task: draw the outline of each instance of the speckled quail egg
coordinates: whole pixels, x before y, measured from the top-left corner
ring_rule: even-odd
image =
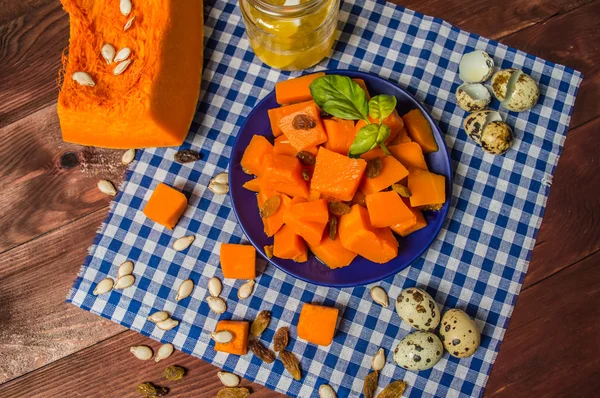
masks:
[[[505,123],[501,121],[494,121],[487,124],[482,131],[480,142],[483,149],[487,152],[496,155],[504,154],[510,147],[513,140],[513,136],[511,128]]]
[[[494,60],[484,51],[477,50],[466,54],[462,58],[459,65],[459,76],[464,82],[471,83],[480,83],[486,81],[492,76],[494,69]]]
[[[463,125],[465,130],[469,137],[479,145],[481,145],[481,135],[484,127],[489,123],[495,121],[503,121],[499,113],[495,111],[487,110],[483,110],[472,113],[465,118]]]
[[[492,77],[492,90],[494,94],[501,102],[502,106],[512,111],[520,112],[532,108],[538,101],[540,94],[539,88],[535,80],[521,70],[515,69],[506,69],[498,72]]]
[[[444,313],[440,327],[440,336],[444,346],[449,353],[455,357],[462,358],[470,356],[474,354],[480,344],[480,332],[475,322],[463,311],[459,309],[452,309]]]
[[[457,103],[461,109],[470,112],[484,109],[488,106],[492,99],[491,95],[487,88],[481,84],[465,83],[458,87],[456,94]]]
[[[394,351],[394,359],[400,367],[410,370],[426,370],[438,363],[444,352],[442,343],[436,334],[431,332],[417,331],[408,335],[398,343]]]
[[[413,287],[405,289],[401,292],[396,301],[396,310],[398,314],[404,321],[409,323],[413,328],[425,331],[434,330],[440,322],[441,314],[437,305],[433,299],[425,290]]]

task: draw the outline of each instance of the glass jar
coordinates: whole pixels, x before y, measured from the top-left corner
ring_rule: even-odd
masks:
[[[265,63],[274,68],[286,70],[301,70],[306,69],[316,64],[329,55],[335,40],[340,0],[239,0],[250,44],[256,55]]]

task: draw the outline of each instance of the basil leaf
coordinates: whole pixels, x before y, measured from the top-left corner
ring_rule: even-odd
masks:
[[[381,124],[370,124],[361,128],[350,148],[349,153],[349,157],[357,157],[375,148],[379,145],[385,142],[385,141],[390,135],[390,130],[389,126]]]
[[[381,121],[390,115],[396,108],[397,100],[395,96],[392,96],[383,94],[372,97],[368,104],[369,110],[369,116],[373,118],[378,119]]]
[[[313,81],[310,86],[311,95],[318,106],[324,111],[331,115],[342,119],[351,120],[367,120],[368,112],[368,104],[365,91],[355,82],[347,76],[335,75],[328,75],[317,78]]]

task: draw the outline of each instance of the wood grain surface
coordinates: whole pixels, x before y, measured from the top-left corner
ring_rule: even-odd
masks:
[[[163,368],[175,362],[190,370],[184,383],[162,383],[171,389],[171,397],[213,397],[220,386],[213,366],[180,352],[161,364],[138,362],[127,350],[131,344],[148,344],[157,349],[158,343],[63,302],[110,201],[96,189],[97,179],[108,178],[118,185],[122,179],[121,152],[88,148],[62,142],[56,113],[57,77],[61,53],[68,44],[68,19],[57,0],[0,0],[0,188],[0,325],[0,393],[2,397],[82,396],[133,397],[135,385],[145,380],[160,383]],[[465,0],[461,2],[405,0],[393,2],[444,19],[461,27],[555,62],[579,69],[585,76],[578,98],[564,151],[555,175],[547,208],[525,283],[484,395],[510,397],[533,393],[543,396],[593,396],[600,385],[598,356],[600,315],[597,308],[598,296],[600,230],[599,151],[595,136],[600,127],[598,95],[600,88],[600,33],[598,27],[600,0],[510,0],[503,2],[484,0]],[[258,385],[250,384],[257,397],[281,396]]]

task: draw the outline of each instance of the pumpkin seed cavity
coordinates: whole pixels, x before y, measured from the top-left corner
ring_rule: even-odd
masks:
[[[260,210],[260,218],[267,218],[273,215],[277,212],[280,207],[281,203],[281,197],[278,195],[273,195],[265,201],[263,205]]]
[[[366,174],[367,178],[372,179],[378,177],[381,173],[383,166],[382,159],[379,157],[377,157],[372,159],[367,162],[366,170]]]

